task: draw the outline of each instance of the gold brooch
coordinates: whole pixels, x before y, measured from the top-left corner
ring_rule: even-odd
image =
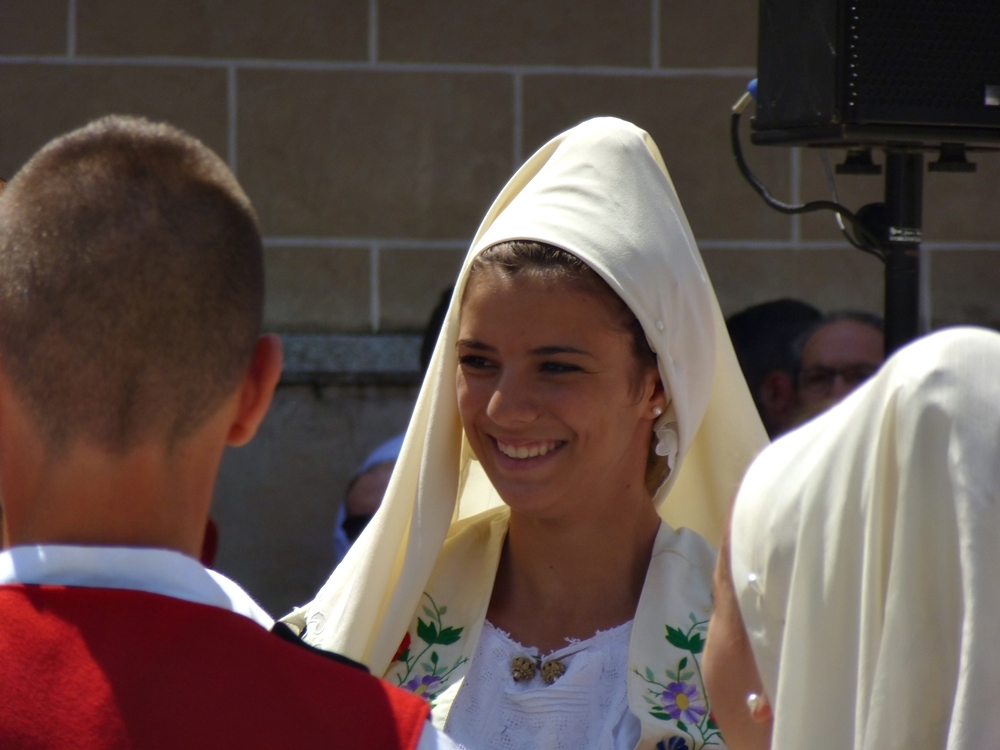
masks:
[[[550,685],[557,681],[566,671],[566,667],[558,658],[546,661],[534,660],[525,656],[517,656],[511,660],[511,673],[515,682],[523,682],[530,681],[535,675],[536,671],[540,669],[541,676],[546,685]]]
[[[543,680],[547,685],[551,685],[561,677],[566,672],[566,667],[559,659],[553,659],[543,663],[541,667],[541,675]]]
[[[514,657],[511,663],[511,671],[513,678],[516,682],[522,682],[529,681],[534,677],[536,670],[536,665],[530,658],[523,656]]]

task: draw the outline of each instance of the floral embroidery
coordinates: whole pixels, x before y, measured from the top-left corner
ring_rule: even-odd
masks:
[[[394,662],[399,661],[404,653],[408,653],[412,640],[410,633],[407,632],[400,644],[392,660]]]
[[[413,639],[409,631],[404,637],[393,661],[405,665],[405,672],[396,675],[397,685],[427,699],[433,707],[436,698],[444,689],[451,674],[469,659],[462,655],[449,667],[442,663],[440,653],[434,646],[451,646],[459,641],[464,628],[444,626],[443,618],[447,613],[447,606],[438,606],[431,596],[425,592],[423,596],[430,602],[430,606],[423,605],[423,612],[428,618],[428,622],[417,617],[416,637],[426,645],[418,653],[413,653]]]
[[[703,750],[706,746],[719,745],[722,736],[709,711],[702,674],[697,656],[703,651],[705,642],[704,635],[708,626],[708,620],[699,621],[695,615],[690,614],[691,624],[687,631],[666,625],[666,640],[674,647],[690,655],[684,656],[678,661],[676,670],[665,669],[666,680],[661,682],[650,668],[645,668],[645,673],[634,671],[648,685],[644,699],[650,706],[649,714],[657,719],[672,723],[688,737],[677,736],[661,740],[657,745],[657,750]]]
[[[692,684],[685,682],[670,682],[662,696],[664,710],[675,720],[680,720],[689,724],[697,724],[706,713],[706,709],[702,704],[698,689]]]
[[[442,678],[432,674],[428,674],[421,677],[415,677],[402,687],[416,695],[423,695],[427,693],[434,695],[434,690]]]
[[[676,736],[666,740],[662,740],[656,744],[656,750],[689,750],[689,746],[686,739],[681,737]]]

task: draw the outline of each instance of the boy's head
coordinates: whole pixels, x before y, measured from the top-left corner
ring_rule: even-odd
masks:
[[[0,367],[32,416],[49,452],[58,453],[80,440],[122,454],[141,443],[153,441],[175,444],[191,434],[235,391],[250,366],[261,327],[264,287],[262,245],[255,214],[245,194],[223,162],[199,141],[170,126],[127,117],[107,117],[53,141],[36,154],[10,182],[0,201]]]

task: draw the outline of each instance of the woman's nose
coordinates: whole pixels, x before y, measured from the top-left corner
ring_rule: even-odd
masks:
[[[532,421],[538,416],[538,409],[537,400],[528,385],[522,378],[506,374],[500,377],[487,405],[487,414],[497,425],[511,426]]]

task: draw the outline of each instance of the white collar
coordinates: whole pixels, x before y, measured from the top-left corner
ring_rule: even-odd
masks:
[[[43,544],[14,547],[0,554],[0,584],[40,584],[137,590],[221,608],[246,616],[268,630],[273,626],[273,619],[237,584],[226,577],[201,565],[198,561],[177,551],[153,548],[86,546]]]

